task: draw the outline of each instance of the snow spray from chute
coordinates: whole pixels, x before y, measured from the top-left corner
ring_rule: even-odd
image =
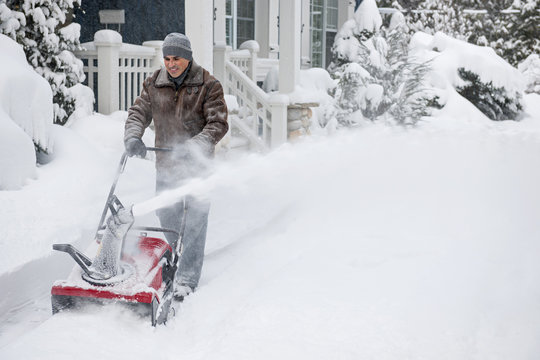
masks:
[[[205,179],[195,178],[188,182],[188,183],[177,188],[165,191],[152,198],[133,205],[132,210],[132,214],[136,217],[144,215],[161,208],[170,206],[182,200],[182,198],[188,195],[201,198],[205,197],[214,189],[219,185],[227,184],[228,171],[216,173]],[[238,181],[238,179],[231,179],[230,185],[234,181]]]
[[[135,217],[144,215],[161,208],[168,207],[179,201],[187,195],[202,198],[208,197],[212,191],[219,187],[238,187],[256,179],[269,179],[267,186],[269,186],[275,182],[271,181],[279,174],[289,173],[289,168],[294,168],[298,165],[290,159],[290,152],[277,150],[270,155],[272,159],[262,157],[256,154],[251,154],[234,162],[223,164],[215,169],[211,175],[206,178],[195,178],[183,185],[177,188],[168,190],[152,198],[133,205],[132,212]]]
[[[215,187],[209,180],[211,179],[201,179],[197,178],[192,180],[188,184],[178,187],[178,188],[165,191],[155,197],[133,205],[132,210],[133,216],[138,217],[149,213],[158,209],[170,206],[179,201],[184,197],[188,195],[199,197],[204,196],[205,193]]]

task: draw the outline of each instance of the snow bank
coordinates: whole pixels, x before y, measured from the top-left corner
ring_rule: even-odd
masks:
[[[19,189],[25,182],[29,178],[35,177],[36,173],[36,156],[33,142],[23,130],[13,122],[11,118],[0,108],[0,191],[5,190]]]
[[[26,179],[35,175],[35,166],[36,158],[32,141],[44,150],[52,150],[52,143],[50,139],[50,131],[53,121],[52,91],[47,81],[37,74],[27,62],[22,47],[5,35],[0,35],[0,141],[2,150],[0,154],[0,189],[12,189],[21,187]],[[28,139],[23,138],[25,132]],[[14,125],[18,126],[21,130],[16,129]]]

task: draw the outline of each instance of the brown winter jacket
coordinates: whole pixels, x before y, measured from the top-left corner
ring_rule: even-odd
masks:
[[[128,112],[125,128],[124,141],[134,137],[141,138],[146,127],[154,120],[155,136],[155,147],[175,149],[179,151],[156,153],[156,163],[158,182],[160,177],[169,176],[186,178],[186,163],[185,152],[191,153],[191,158],[197,155],[192,152],[200,152],[207,157],[213,156],[215,146],[228,130],[227,117],[228,113],[221,84],[209,72],[193,61],[190,70],[177,92],[175,86],[168,77],[166,69],[162,67],[144,81],[142,92]],[[188,176],[196,176],[192,170]]]

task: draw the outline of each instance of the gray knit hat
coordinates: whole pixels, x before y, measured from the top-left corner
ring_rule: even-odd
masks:
[[[169,33],[165,38],[162,46],[163,56],[178,56],[186,59],[192,61],[192,53],[190,41],[186,35],[179,33]]]

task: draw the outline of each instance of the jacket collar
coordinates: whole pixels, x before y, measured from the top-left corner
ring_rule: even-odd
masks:
[[[203,68],[193,61],[191,67],[187,75],[182,84],[182,86],[199,86],[203,84]],[[165,67],[161,67],[155,82],[155,87],[162,87],[169,86],[174,88],[175,86],[173,82],[169,79],[167,75],[167,71]]]

